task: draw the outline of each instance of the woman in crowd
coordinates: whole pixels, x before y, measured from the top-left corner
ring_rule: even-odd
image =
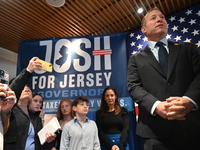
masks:
[[[58,105],[57,116],[58,120],[60,124],[61,128],[57,133],[57,136],[54,143],[54,147],[50,150],[59,150],[60,148],[60,143],[61,133],[63,128],[65,124],[74,118],[74,115],[72,109],[72,105],[71,101],[67,98],[65,98],[61,100],[59,106]]]
[[[96,121],[98,129],[99,136],[101,144],[101,149],[104,150],[129,150],[129,147],[127,141],[128,138],[129,120],[128,110],[124,107],[120,107],[118,100],[118,96],[116,90],[112,87],[108,87],[104,89],[102,96],[100,109],[96,112]]]
[[[11,113],[10,121],[10,125],[4,137],[4,150],[9,150],[13,149],[18,150],[40,150],[44,149],[47,150],[48,144],[49,143],[55,139],[56,135],[52,133],[48,133],[46,134],[47,142],[43,145],[40,144],[39,139],[37,135],[38,131],[43,127],[41,119],[32,114],[33,113],[28,110],[28,104],[32,99],[32,92],[28,86],[25,86],[18,101],[17,105],[14,106]]]
[[[11,112],[10,121],[10,125],[8,129],[8,130],[4,136],[4,150],[12,150],[10,149],[19,150],[43,150],[41,149],[49,150],[45,147],[49,144],[48,143],[54,140],[56,135],[51,133],[47,133],[46,136],[46,140],[47,142],[42,146],[39,141],[39,139],[37,135],[37,133],[42,127],[42,122],[34,119],[27,107],[32,98],[32,93],[29,87],[25,86],[30,78],[32,77],[32,72],[37,69],[39,71],[42,66],[43,65],[39,62],[35,61],[38,57],[33,57],[29,62],[27,68],[22,71],[17,77],[10,81],[9,85],[11,89],[15,92],[17,99],[17,103],[13,108]]]
[[[42,110],[44,98],[43,99],[42,95],[35,93],[34,92],[32,99],[32,100],[29,105],[28,107],[30,111],[34,113],[35,115],[40,117],[42,120],[43,125],[44,123],[44,116],[45,114],[43,110]]]

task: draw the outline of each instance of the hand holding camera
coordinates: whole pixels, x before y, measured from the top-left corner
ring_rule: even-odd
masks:
[[[2,110],[3,105],[8,105],[8,103],[10,103],[12,107],[16,102],[16,97],[14,91],[11,90],[8,86],[9,79],[9,75],[8,72],[0,68],[0,102],[1,108]]]
[[[7,85],[8,84],[4,84],[0,83],[0,99],[2,104],[0,105],[3,105],[3,103],[9,103],[7,102],[16,103],[16,99],[15,92],[10,89]]]
[[[13,91],[5,84],[0,83],[0,100],[1,98],[0,103],[1,111],[7,114],[8,114],[16,102],[16,96],[14,91]]]

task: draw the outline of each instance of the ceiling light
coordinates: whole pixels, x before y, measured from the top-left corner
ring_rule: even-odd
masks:
[[[143,12],[143,8],[139,8],[137,11],[139,15],[140,14]]]
[[[46,0],[46,2],[50,5],[54,7],[60,7],[64,5],[65,4],[65,0]]]

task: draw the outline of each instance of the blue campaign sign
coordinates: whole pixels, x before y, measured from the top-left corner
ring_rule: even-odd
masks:
[[[127,45],[127,37],[130,33],[125,32],[123,33],[119,33],[95,36],[73,37],[52,38],[27,41],[20,42],[18,55],[17,74],[18,74],[25,68],[26,68],[31,58],[36,56],[45,61],[52,63],[53,68],[53,72],[39,71],[34,72],[29,84],[33,92],[41,94],[44,98],[43,108],[46,114],[55,114],[57,110],[59,103],[62,99],[67,97],[72,101],[79,96],[86,96],[90,99],[88,118],[95,120],[95,116],[96,110],[101,106],[101,96],[104,89],[108,86],[112,86],[117,90],[119,98],[119,102],[122,107],[126,107],[129,111],[130,120],[129,137],[129,142],[131,150],[140,150],[140,141],[135,133],[135,128],[136,124],[135,115],[133,110],[134,106],[127,90],[126,80],[127,66],[129,55]]]
[[[44,98],[44,111],[47,113],[55,113],[60,100],[67,97],[72,100],[79,96],[87,96],[90,100],[90,112],[95,112],[100,106],[101,95],[105,87],[110,86],[115,87],[121,100],[120,102],[121,106],[127,107],[128,111],[132,111],[133,105],[128,93],[126,83],[127,61],[126,39],[127,33],[120,33],[104,35],[83,37],[68,37],[58,38],[42,39],[20,42],[18,60],[18,74],[25,68],[32,57],[36,56],[45,61],[52,63],[53,67],[53,72],[39,71],[35,71],[31,80],[30,86],[33,92],[40,93]]]

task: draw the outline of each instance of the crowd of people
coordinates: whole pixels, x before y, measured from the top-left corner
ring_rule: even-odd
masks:
[[[55,150],[64,149],[76,150],[81,147],[87,149],[91,149],[98,150],[103,149],[122,150],[128,147],[127,139],[128,135],[128,111],[125,107],[121,108],[118,101],[118,96],[116,91],[113,87],[109,87],[104,90],[102,97],[102,104],[100,109],[97,113],[97,123],[87,117],[89,109],[89,99],[86,97],[78,97],[72,102],[67,98],[62,99],[59,104],[57,112],[57,118],[61,127],[56,133],[46,133],[46,141],[44,145],[40,143],[37,133],[43,128],[44,122],[44,112],[42,109],[44,99],[41,94],[33,93],[27,84],[28,80],[32,77],[32,72],[41,68],[40,62],[36,62],[37,57],[33,57],[29,62],[28,66],[15,78],[9,82],[9,87],[4,88],[4,85],[0,83],[0,95],[6,98],[7,102],[3,103],[1,107],[3,126],[1,126],[2,141],[5,141],[1,145],[1,149],[8,150],[12,149],[19,150]],[[109,130],[103,130],[106,125],[109,125]],[[114,116],[118,117],[109,121],[107,121]],[[117,141],[113,143],[113,137]],[[107,136],[106,141],[102,139]],[[110,136],[112,133],[115,137]]]
[[[39,68],[41,67],[41,63],[34,61],[38,57],[33,57],[30,61],[26,69],[23,70],[16,78],[12,79],[9,83],[9,88],[13,90],[15,94],[15,103],[10,103],[10,101],[4,102],[7,106],[12,104],[12,108],[8,115],[7,113],[8,119],[8,124],[6,131],[4,135],[4,143],[2,143],[2,146],[4,150],[9,150],[11,149],[20,150],[24,149],[29,150],[27,149],[32,150],[36,149],[37,150],[44,149],[48,148],[49,144],[55,139],[56,135],[53,133],[46,133],[46,143],[43,145],[40,144],[39,139],[37,135],[38,131],[42,129],[43,125],[41,119],[36,112],[35,106],[32,106],[34,102],[32,102],[32,99],[33,95],[31,90],[27,85],[28,80],[30,79],[34,70]],[[4,93],[7,97],[7,91],[4,91]]]
[[[139,105],[139,115],[136,132],[142,139],[144,150],[198,150],[200,146],[200,112],[199,108],[200,90],[200,58],[199,51],[193,43],[175,42],[168,41],[166,37],[167,33],[167,22],[164,15],[157,7],[147,12],[143,19],[141,31],[145,34],[148,40],[147,47],[130,57],[128,65],[127,80],[128,89],[132,98]],[[33,57],[29,62],[28,66],[15,78],[10,82],[8,87],[0,82],[0,96],[5,98],[1,102],[0,135],[0,150],[77,150],[81,149],[90,150],[129,150],[128,136],[129,126],[129,114],[127,108],[120,106],[116,89],[113,87],[106,87],[102,94],[100,109],[96,113],[96,121],[92,120],[87,117],[89,109],[89,98],[81,96],[72,101],[68,98],[64,98],[60,101],[57,112],[57,118],[61,127],[56,133],[47,132],[45,135],[46,139],[45,144],[41,144],[37,133],[43,128],[44,122],[44,112],[42,109],[44,98],[39,94],[33,94],[31,90],[27,85],[28,80],[30,79],[34,70],[38,70],[42,67],[40,62],[34,61],[38,57]]]

